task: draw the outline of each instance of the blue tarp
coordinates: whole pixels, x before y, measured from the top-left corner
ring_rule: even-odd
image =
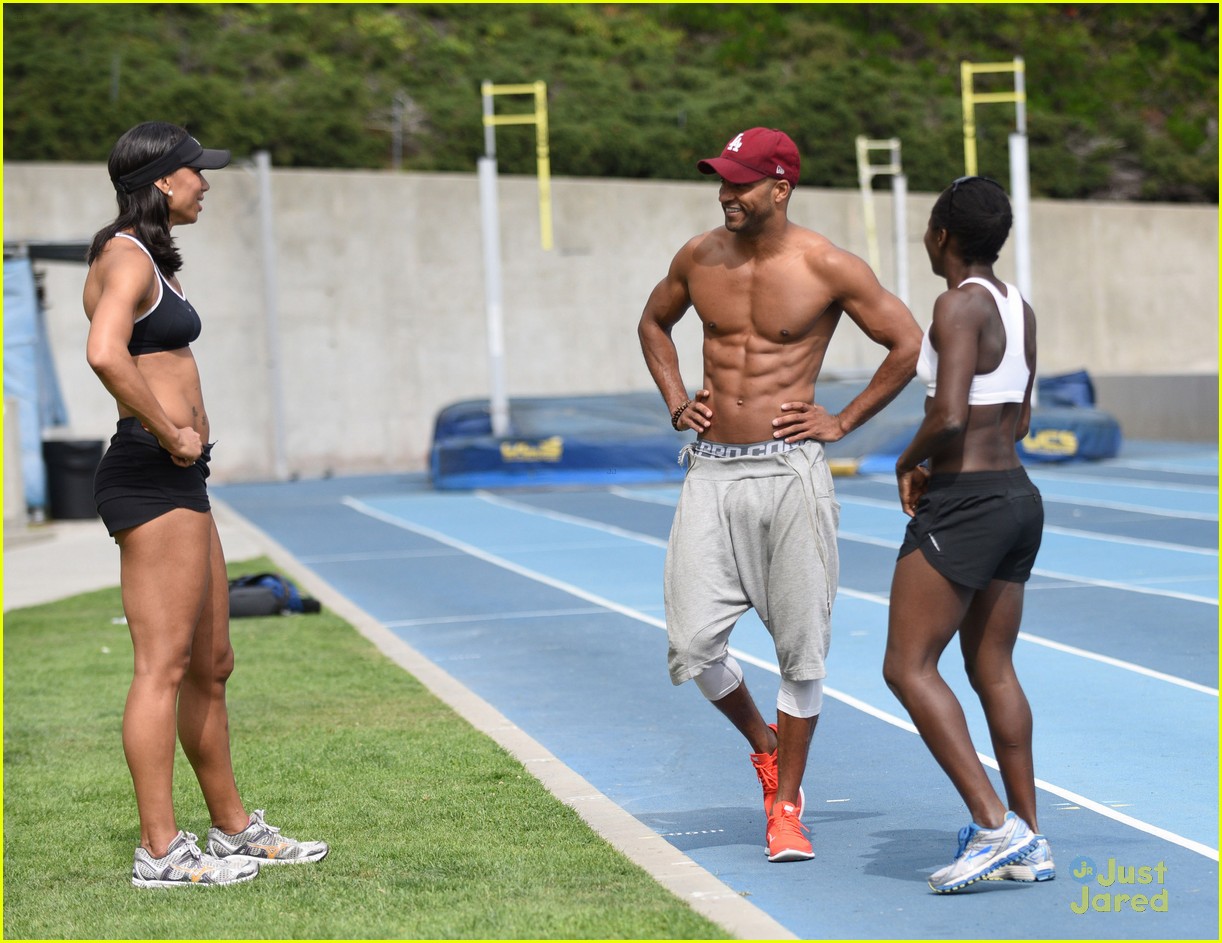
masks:
[[[21,460],[26,503],[32,509],[44,509],[46,505],[46,475],[42,451],[43,430],[67,424],[67,415],[50,349],[44,314],[39,303],[32,266],[29,258],[11,258],[4,261],[4,397],[17,400],[21,437]]]

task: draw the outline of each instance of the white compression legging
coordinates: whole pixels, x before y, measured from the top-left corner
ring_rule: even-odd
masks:
[[[795,717],[806,718],[818,715],[821,710],[823,691],[823,680],[793,681],[782,679],[777,699],[778,710]],[[711,701],[721,700],[739,687],[743,679],[741,667],[732,656],[727,655],[725,659],[709,666],[693,679],[704,696]]]

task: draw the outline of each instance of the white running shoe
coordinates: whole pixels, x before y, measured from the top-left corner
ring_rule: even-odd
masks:
[[[948,893],[961,889],[985,877],[1005,865],[1012,863],[1037,847],[1036,837],[1027,824],[1012,812],[1007,812],[1001,827],[994,829],[983,829],[973,822],[959,831],[959,850],[953,863],[929,876],[929,886],[937,893]]]
[[[214,827],[208,831],[207,853],[231,862],[252,862],[259,864],[311,863],[322,860],[330,851],[327,843],[320,841],[302,842],[280,834],[280,829],[269,825],[263,820],[264,810],[256,810],[251,815],[247,828],[232,836]]]
[[[155,858],[140,845],[135,850],[131,883],[138,888],[154,888],[220,886],[245,882],[257,876],[260,868],[257,864],[244,862],[230,862],[202,853],[196,843],[197,836],[180,830],[168,847],[167,854],[160,858]]]
[[[1004,865],[986,876],[986,880],[1008,880],[1020,882],[1041,882],[1055,879],[1055,866],[1048,841],[1044,835],[1037,833],[1035,836],[1037,843],[1034,849],[1010,864]]]

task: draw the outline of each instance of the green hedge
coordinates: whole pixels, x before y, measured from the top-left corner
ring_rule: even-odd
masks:
[[[736,131],[754,124],[785,127],[796,138],[804,157],[803,182],[836,188],[857,184],[853,137],[900,137],[910,189],[935,191],[963,170],[959,62],[1005,62],[1020,54],[1026,62],[1032,191],[1037,197],[1217,201],[1218,32],[1216,4],[61,4],[9,4],[4,7],[4,155],[9,160],[99,161],[122,130],[152,116],[185,124],[201,139],[243,155],[265,148],[280,167],[384,168],[391,166],[394,101],[402,103],[403,169],[471,172],[483,148],[479,82],[548,82],[552,172],[568,176],[693,179],[693,161],[714,152]],[[979,109],[980,171],[1008,180],[1007,137],[1015,127],[1012,104]],[[534,173],[534,130],[510,127],[497,131],[498,158],[505,173]],[[1012,76],[979,76],[979,90],[1011,90]],[[497,98],[497,112],[529,109],[529,99]]]

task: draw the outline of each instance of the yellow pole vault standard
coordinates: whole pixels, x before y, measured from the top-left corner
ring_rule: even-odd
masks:
[[[966,61],[961,62],[965,168],[965,175],[977,176],[977,162],[975,105],[993,103],[1016,103],[1017,133],[1026,135],[1025,108],[1026,101],[1025,88],[1025,72],[1023,59],[1017,56],[1012,62],[994,63],[974,63]],[[1015,76],[1015,87],[1013,92],[978,93],[974,91],[974,75],[984,73],[1000,73],[1013,72]]]
[[[862,134],[855,138],[860,188],[862,197],[870,265],[877,275],[880,265],[877,226],[872,190],[872,177],[881,174],[892,174],[893,202],[893,235],[895,247],[895,292],[906,305],[909,301],[907,287],[906,209],[906,178],[902,170],[900,153],[901,143],[898,138],[871,140]],[[887,164],[871,165],[869,153],[875,150],[887,150],[891,156]]]
[[[982,63],[961,62],[964,133],[965,172],[967,176],[977,176],[975,104],[1015,103],[1016,131],[1009,136],[1010,194],[1013,217],[1015,268],[1017,286],[1025,299],[1039,305],[1032,293],[1029,161],[1027,144],[1025,75],[1024,60],[1016,56],[1012,62]],[[982,73],[1008,73],[1014,73],[1014,90],[1010,92],[977,93],[974,89],[974,75]],[[1036,404],[1038,386],[1033,392],[1032,405]]]
[[[490,381],[490,418],[493,435],[502,438],[511,433],[511,420],[505,374],[505,353],[502,300],[500,236],[495,131],[497,125],[532,124],[536,125],[541,237],[542,248],[549,251],[553,246],[546,96],[546,84],[540,80],[530,84],[496,85],[486,79],[481,83],[485,154],[478,162],[482,238],[485,268],[485,291]],[[494,95],[534,95],[535,114],[494,115]]]
[[[488,156],[495,156],[495,145],[492,141],[492,128],[501,125],[516,125],[535,124],[536,130],[537,174],[539,191],[541,246],[545,251],[553,248],[552,211],[550,187],[550,166],[546,88],[546,82],[538,81],[533,83],[497,85],[485,80],[480,87],[486,104],[496,95],[534,95],[534,113],[499,115],[493,114],[490,105],[485,108],[483,119]]]

